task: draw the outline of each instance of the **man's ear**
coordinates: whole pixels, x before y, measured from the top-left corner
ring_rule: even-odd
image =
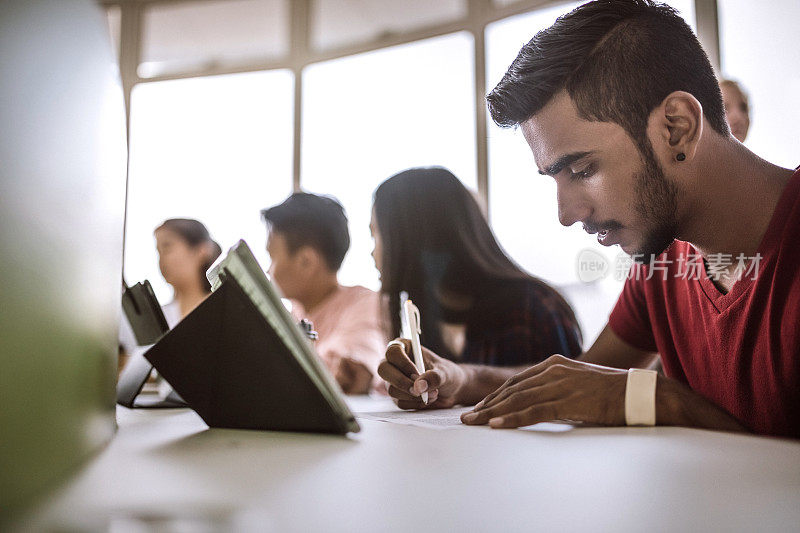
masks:
[[[701,104],[692,94],[682,91],[674,91],[667,96],[651,115],[650,126],[654,131],[654,137],[661,140],[660,147],[653,147],[671,162],[689,161],[695,156],[703,130],[703,112]]]
[[[207,241],[202,244],[202,253],[205,260],[208,261],[214,256],[215,248],[213,242]]]
[[[315,271],[318,267],[321,261],[323,260],[321,255],[315,248],[305,245],[300,247],[295,251],[294,256],[295,266],[305,272]]]
[[[197,259],[203,262],[205,262],[209,260],[211,256],[211,247],[210,243],[200,243],[200,244],[191,248],[192,252]]]

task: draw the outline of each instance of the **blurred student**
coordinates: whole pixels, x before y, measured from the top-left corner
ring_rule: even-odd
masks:
[[[206,277],[206,271],[221,254],[221,248],[211,237],[205,225],[195,219],[174,218],[164,221],[154,232],[159,259],[159,267],[163,277],[172,287],[174,292],[173,300],[162,307],[169,326],[173,327],[203,301],[211,293],[211,287]]]
[[[422,338],[429,364],[452,374],[469,374],[479,365],[497,367],[525,367],[543,360],[555,352],[574,358],[582,351],[580,330],[572,309],[556,290],[522,270],[505,254],[496,240],[475,198],[449,170],[434,167],[409,169],[386,180],[375,192],[371,229],[375,243],[373,254],[379,272],[391,322],[390,337],[397,337],[400,331],[399,293],[404,290],[420,309]],[[429,399],[431,407],[445,407],[455,404],[455,391],[440,385],[437,395]],[[388,390],[400,407],[419,407],[419,399],[396,387]],[[390,383],[403,371],[385,360],[379,368],[380,375]],[[469,403],[469,399],[460,398],[457,403]]]
[[[304,193],[294,193],[282,203],[262,211],[262,217],[268,227],[267,250],[271,259],[270,275],[285,297],[293,301],[293,314],[297,319],[306,318],[312,322],[319,336],[316,346],[317,351],[344,391],[350,394],[366,394],[372,385],[377,383],[377,366],[382,358],[386,343],[379,320],[379,298],[377,293],[361,286],[344,286],[338,283],[337,273],[350,246],[348,223],[343,207],[333,198]]]
[[[737,82],[729,79],[724,79],[720,83],[726,119],[730,127],[731,132],[738,141],[744,142],[747,136],[750,125],[750,118],[748,98],[745,92]]]
[[[159,268],[164,279],[173,289],[173,299],[161,307],[168,324],[171,329],[204,300],[212,292],[205,273],[221,253],[221,248],[211,237],[205,225],[195,219],[174,218],[166,220],[154,230],[157,251],[159,256]],[[125,353],[130,355],[138,348],[128,321],[123,319],[120,330],[120,343]]]

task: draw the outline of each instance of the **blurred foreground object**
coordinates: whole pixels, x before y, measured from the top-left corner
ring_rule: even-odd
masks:
[[[4,283],[0,295],[0,425],[4,450],[0,456],[0,527],[36,502],[111,438],[115,430],[114,391],[119,317],[126,160],[125,113],[119,76],[103,11],[91,0],[0,0],[0,125],[4,133],[0,142],[0,265]]]

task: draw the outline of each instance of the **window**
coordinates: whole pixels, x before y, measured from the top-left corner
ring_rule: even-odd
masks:
[[[445,24],[467,16],[467,2],[463,0],[438,0],[434,3],[427,0],[406,0],[399,2],[392,0],[316,0],[312,2],[311,41],[314,48],[322,50],[334,49],[371,41],[388,35],[399,34]]]
[[[302,155],[302,188],[310,192],[332,194],[342,202],[350,219],[351,248],[340,273],[340,280],[346,284],[362,284],[374,289],[379,288],[378,277],[371,256],[372,244],[368,227],[371,212],[372,194],[377,185],[395,173],[413,166],[438,165],[447,167],[470,187],[476,187],[476,151],[474,105],[473,39],[465,32],[313,65],[304,72]]]
[[[292,191],[292,170],[293,77],[287,70],[140,84],[136,86],[132,96],[130,168],[126,234],[125,274],[129,283],[149,278],[161,303],[169,302],[173,293],[160,274],[152,231],[166,218],[181,217],[196,218],[205,224],[224,251],[242,237],[248,242],[262,266],[267,267],[265,228],[260,219],[260,209],[281,201]]]
[[[800,49],[796,42],[796,24],[800,17],[800,4],[795,0],[778,0],[769,3],[769,9],[764,5],[743,0],[720,0],[718,4],[720,27],[720,49],[723,75],[738,81],[749,96],[751,126],[745,144],[759,155],[769,161],[788,168],[797,167],[800,150],[796,126],[800,121],[800,108],[796,104],[796,95],[800,93],[800,76],[796,67],[800,62]]]
[[[580,227],[566,230],[558,224],[554,182],[539,176],[529,148],[517,129],[499,129],[489,118],[489,182],[490,214],[494,230],[509,253],[522,265],[538,276],[555,283],[574,282],[576,278],[572,262],[576,250],[584,246],[592,246],[590,237],[584,235]],[[510,18],[491,25],[487,29],[487,91],[492,89],[502,76],[522,46],[538,31],[552,24],[558,16],[575,8],[577,4],[562,5]]]
[[[115,55],[114,54],[115,60],[119,61],[121,29],[121,7],[116,5],[111,5],[106,8],[107,21],[110,37]]]
[[[207,0],[202,2],[152,4],[145,7],[143,15],[142,61],[138,69],[139,76],[146,78],[160,75],[221,65],[227,66],[267,59],[272,59],[288,55],[289,47],[289,5],[285,0]]]
[[[133,93],[126,273],[131,281],[146,277],[152,280],[162,300],[170,295],[157,270],[151,230],[165,218],[186,215],[204,221],[225,249],[243,234],[265,266],[264,231],[257,210],[280,201],[291,192],[293,107],[292,73],[276,71],[138,84]],[[450,168],[468,187],[476,188],[476,154],[473,38],[467,31],[315,64],[304,68],[301,167],[302,189],[337,196],[348,211],[353,245],[340,273],[342,283],[380,286],[372,260],[368,225],[373,189],[388,176],[414,165],[440,165]],[[179,75],[230,68],[249,68],[263,61],[289,61],[290,3],[285,0],[208,0],[201,2],[143,3],[140,77]],[[540,177],[520,132],[499,129],[489,122],[489,158],[490,214],[493,228],[510,255],[531,272],[563,288],[582,287],[575,270],[577,254],[585,248],[603,255],[612,263],[620,251],[602,248],[578,227],[563,229],[557,222],[554,183]],[[468,3],[463,0],[404,4],[401,10],[391,2],[342,1],[317,0],[311,2],[309,42],[313,53],[361,44],[382,37],[465,22]],[[496,83],[523,43],[579,3],[548,3],[549,7],[493,23],[486,28],[488,89]],[[591,286],[611,294],[603,299],[612,303],[621,285],[608,278]],[[694,1],[674,0],[674,4],[694,29]],[[494,0],[492,6],[509,6],[516,0]],[[778,139],[786,144],[793,138],[787,134]],[[109,19],[114,28],[118,8]],[[741,0],[720,2],[739,6]]]

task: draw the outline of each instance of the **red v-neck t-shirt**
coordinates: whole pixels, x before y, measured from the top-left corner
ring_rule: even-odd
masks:
[[[697,250],[687,242],[677,241],[651,265],[634,265],[609,320],[609,326],[623,340],[636,348],[660,353],[666,375],[685,384],[735,416],[757,433],[800,438],[800,170],[797,170],[785,187],[754,259],[730,257],[717,258],[737,264],[742,259],[748,260],[749,269],[724,295],[712,282],[715,271],[705,265]]]

